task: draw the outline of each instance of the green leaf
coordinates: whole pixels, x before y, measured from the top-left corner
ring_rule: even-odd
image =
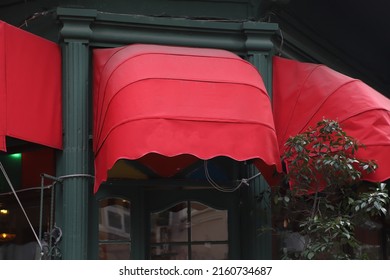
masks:
[[[330,204],[326,204],[326,208],[331,210],[332,211],[336,210],[335,209],[335,207],[334,206]]]
[[[376,200],[374,203],[374,205],[377,210],[381,210],[382,207],[381,206]]]
[[[350,239],[351,236],[350,235],[348,232],[344,232],[343,234],[346,238],[347,236],[347,239]]]

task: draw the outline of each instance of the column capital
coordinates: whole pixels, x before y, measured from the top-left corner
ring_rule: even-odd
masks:
[[[60,32],[61,37],[64,42],[68,42],[75,41],[79,42],[88,43],[93,33],[90,27],[91,23],[95,21],[97,16],[97,10],[91,9],[60,8],[57,8],[56,13],[58,19],[62,24]]]
[[[246,37],[245,44],[246,49],[248,53],[261,52],[268,52],[272,50],[274,45],[271,39],[274,34],[275,34],[279,27],[276,23],[254,22],[243,22],[242,29]]]

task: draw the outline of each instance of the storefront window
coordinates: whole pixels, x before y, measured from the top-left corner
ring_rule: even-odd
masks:
[[[24,209],[29,220],[29,223],[26,217],[3,173],[0,171],[0,259],[21,259],[26,260],[40,258],[41,254],[40,248],[36,237],[41,233],[41,239],[50,232],[54,226],[54,189],[52,182],[44,181],[42,210],[41,208],[41,174],[55,175],[55,154],[54,149],[46,148],[32,148],[25,151],[16,153],[0,153],[0,161]]]
[[[228,233],[227,210],[218,210],[210,207],[198,202],[190,201],[186,201],[177,204],[165,210],[151,214],[151,259],[228,259]]]
[[[131,259],[131,245],[130,222],[130,201],[118,198],[109,198],[100,201],[99,206],[99,259]]]

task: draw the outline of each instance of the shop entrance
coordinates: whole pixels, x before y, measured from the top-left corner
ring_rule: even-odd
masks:
[[[206,186],[171,186],[154,187],[141,186],[133,187],[127,187],[115,185],[109,186],[103,186],[96,196],[98,204],[98,247],[97,254],[99,259],[162,259],[166,260],[185,259],[240,259],[239,232],[239,201],[237,192],[225,193]]]

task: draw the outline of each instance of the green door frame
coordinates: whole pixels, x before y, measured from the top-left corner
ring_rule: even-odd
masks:
[[[199,202],[211,207],[221,210],[228,210],[229,254],[229,259],[238,259],[242,258],[241,254],[240,237],[240,195],[238,191],[233,193],[225,193],[212,189],[203,187],[187,189],[173,187],[172,185],[178,185],[171,180],[166,180],[163,184],[167,187],[152,188],[137,186],[132,186],[130,181],[125,188],[126,180],[119,184],[111,183],[102,185],[100,190],[95,196],[94,210],[91,214],[91,220],[95,221],[94,229],[91,233],[91,239],[94,240],[91,244],[91,258],[96,259],[98,255],[98,230],[99,200],[107,198],[118,198],[130,201],[131,209],[131,245],[132,259],[143,259],[148,258],[149,244],[148,238],[150,230],[150,213],[156,211],[165,209],[176,203],[189,200]],[[145,180],[145,186],[153,184]]]
[[[229,255],[229,259],[241,259],[240,246],[240,234],[239,230],[240,226],[240,205],[239,192],[227,193],[208,188],[209,189],[171,190],[167,189],[161,190],[146,191],[146,212],[149,214],[156,211],[163,210],[177,203],[184,201],[196,201],[216,209],[228,211],[228,233]],[[150,232],[150,219],[148,218],[147,231]],[[146,247],[149,248],[149,244],[146,240]]]
[[[107,13],[92,9],[60,8],[56,10],[57,17],[61,25],[60,34],[63,47],[64,91],[64,145],[63,152],[58,155],[57,172],[59,176],[73,174],[90,174],[92,158],[90,136],[91,127],[90,100],[91,87],[89,82],[91,78],[91,48],[112,47],[135,43],[158,44],[194,47],[217,48],[231,51],[248,58],[262,74],[267,88],[271,90],[272,72],[272,62],[271,57],[274,47],[272,38],[278,29],[278,24],[272,23],[247,21],[239,22],[226,22],[177,18],[168,18]],[[92,258],[88,252],[94,240],[88,237],[93,233],[94,218],[90,216],[90,209],[95,203],[92,193],[92,184],[84,177],[78,177],[67,181],[65,185],[57,190],[56,219],[57,225],[62,227],[64,233],[61,245],[64,259],[83,259]],[[270,210],[266,203],[258,206],[258,196],[268,192],[269,188],[263,179],[251,181],[251,190],[246,193],[243,203],[248,204],[249,217],[248,226],[241,229],[248,232],[250,242],[245,251],[253,250],[246,258],[255,259],[270,259],[272,255],[269,244],[271,233],[259,236],[257,225],[253,226],[249,224],[269,225],[269,215],[259,215],[250,213],[257,213],[263,209]],[[248,166],[248,174],[253,173],[252,168]],[[71,104],[81,104],[81,109]]]
[[[141,260],[144,259],[145,253],[145,245],[144,247],[146,233],[145,230],[145,223],[146,217],[144,203],[144,192],[142,187],[136,186],[131,186],[131,184],[124,186],[125,182],[120,184],[103,184],[100,188],[99,192],[95,195],[92,210],[90,214],[94,223],[90,228],[94,228],[91,232],[91,238],[90,249],[89,251],[91,259],[98,259],[98,244],[99,242],[98,237],[99,227],[98,229],[99,221],[99,201],[106,198],[121,198],[130,201],[131,225],[131,240],[136,240],[137,242],[131,243],[132,258]]]

